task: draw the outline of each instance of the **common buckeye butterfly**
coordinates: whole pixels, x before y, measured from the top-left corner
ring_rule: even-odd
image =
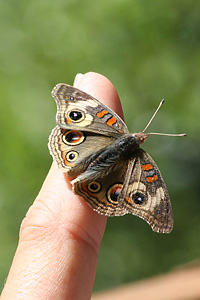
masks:
[[[173,227],[173,217],[171,205],[167,189],[158,167],[149,154],[140,148],[140,145],[147,139],[149,134],[143,132],[131,134],[122,119],[112,110],[90,95],[78,89],[66,84],[61,83],[56,85],[51,93],[57,104],[57,125],[53,130],[49,138],[49,149],[51,154],[56,161],[59,167],[70,176],[77,176],[71,182],[75,193],[82,196],[93,209],[99,213],[108,216],[121,216],[128,213],[135,215],[145,220],[155,232],[170,233]],[[157,109],[152,118],[145,129],[147,128],[157,111]]]

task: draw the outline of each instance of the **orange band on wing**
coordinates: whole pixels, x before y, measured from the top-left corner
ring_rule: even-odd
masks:
[[[107,113],[108,115],[108,111],[104,110],[98,113],[97,114],[98,119],[99,118],[103,118]]]
[[[147,182],[153,182],[157,180],[158,179],[157,175],[155,175],[151,177],[146,177]]]
[[[107,121],[107,123],[110,127],[111,126],[117,122],[116,118],[115,117],[113,117],[111,118]]]
[[[127,197],[126,196],[125,201],[132,205],[133,203],[131,199],[132,198]]]
[[[67,116],[66,118],[67,124],[72,124],[71,118],[70,120]]]
[[[141,166],[143,170],[147,171],[153,169],[153,166],[150,164],[145,164],[147,165],[143,165]]]

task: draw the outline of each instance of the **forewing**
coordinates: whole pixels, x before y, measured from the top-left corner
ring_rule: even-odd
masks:
[[[57,124],[61,127],[65,129],[69,129],[87,131],[98,133],[110,136],[118,136],[124,133],[129,132],[125,124],[119,116],[112,110],[90,95],[78,89],[63,83],[56,85],[53,90],[52,95],[56,101],[57,105]],[[74,112],[76,112],[75,118],[74,116]]]

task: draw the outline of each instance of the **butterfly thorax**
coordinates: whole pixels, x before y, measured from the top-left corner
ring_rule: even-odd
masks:
[[[106,164],[110,165],[115,163],[122,159],[127,159],[136,151],[137,151],[140,145],[138,138],[133,134],[127,134],[117,138],[116,138],[114,142],[103,150],[95,160],[91,163],[89,167],[92,167],[96,165]]]

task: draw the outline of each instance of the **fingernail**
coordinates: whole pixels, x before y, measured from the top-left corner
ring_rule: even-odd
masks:
[[[73,86],[78,86],[79,83],[83,76],[83,74],[82,73],[78,73],[75,77],[74,81]]]

